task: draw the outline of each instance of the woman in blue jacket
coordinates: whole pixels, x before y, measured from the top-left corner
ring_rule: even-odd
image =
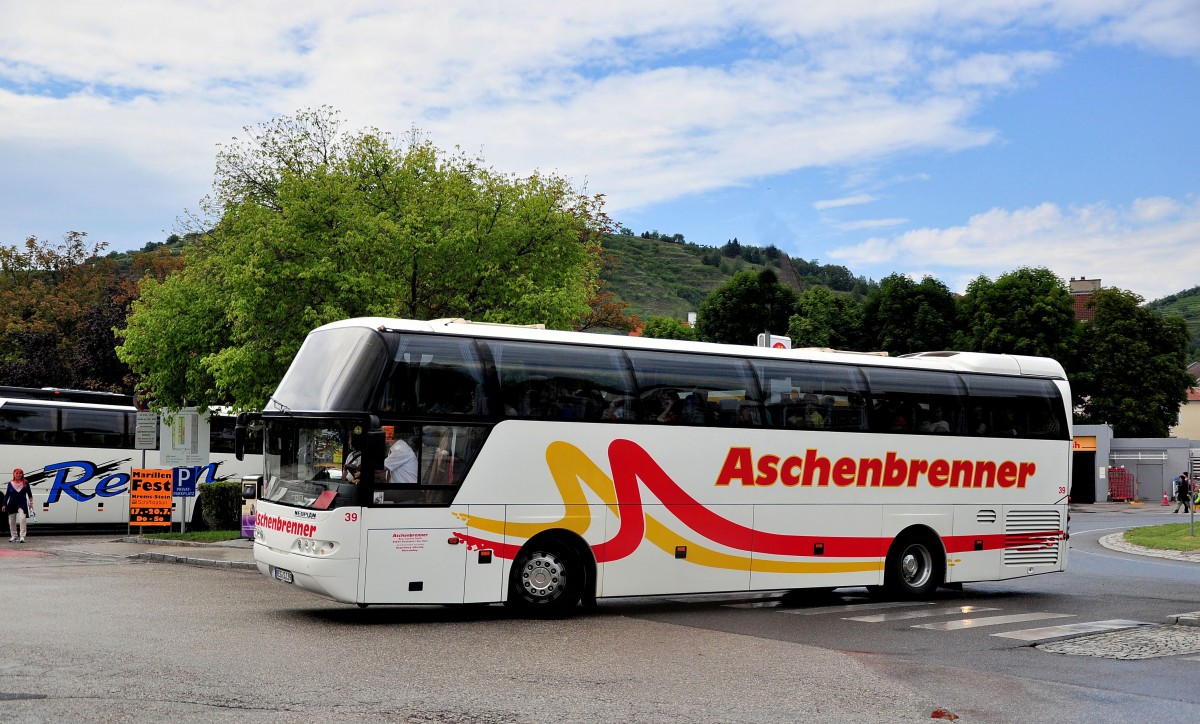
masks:
[[[33,498],[31,490],[25,479],[22,469],[16,468],[13,472],[12,481],[8,483],[4,496],[0,512],[8,514],[10,534],[10,542],[17,542],[24,543],[27,530],[27,520],[29,516]]]

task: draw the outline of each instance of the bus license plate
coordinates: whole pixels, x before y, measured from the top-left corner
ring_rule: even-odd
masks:
[[[293,573],[287,570],[279,568],[273,568],[274,577],[278,580],[289,584],[293,583]]]

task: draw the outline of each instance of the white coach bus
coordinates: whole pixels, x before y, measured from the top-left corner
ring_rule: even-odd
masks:
[[[0,473],[7,482],[14,468],[22,468],[33,492],[37,525],[107,526],[127,523],[130,474],[133,468],[159,468],[159,450],[135,450],[136,411],[131,396],[110,393],[46,388],[0,387]],[[197,481],[202,484],[222,480],[238,480],[249,472],[261,473],[261,438],[256,436],[245,445],[249,458],[240,463],[233,455],[235,417],[215,414],[210,415],[210,462]],[[173,512],[174,522],[183,519],[182,505]],[[194,506],[186,505],[188,520],[194,518]]]
[[[338,601],[365,605],[504,602],[551,615],[598,597],[870,586],[904,597],[922,597],[937,587],[1060,571],[1066,566],[1071,449],[1070,394],[1063,368],[1052,359],[938,351],[899,358],[815,350],[784,350],[575,333],[445,320],[427,322],[372,318],[335,322],[311,332],[265,410],[241,421],[263,420],[265,475],[256,514],[255,559],[267,577]]]

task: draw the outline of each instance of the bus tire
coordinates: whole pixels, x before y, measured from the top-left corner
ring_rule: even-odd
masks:
[[[902,534],[894,541],[886,559],[884,585],[891,598],[912,599],[926,597],[937,589],[944,580],[945,556],[935,537],[929,534],[915,532]]]
[[[519,552],[511,570],[508,603],[522,612],[539,617],[550,618],[565,616],[581,601],[585,574],[584,567],[579,557],[569,546],[551,538],[533,542]]]

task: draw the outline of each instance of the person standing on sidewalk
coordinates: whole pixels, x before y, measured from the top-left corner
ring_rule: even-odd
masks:
[[[22,468],[16,468],[13,472],[12,480],[7,485],[0,511],[8,514],[10,541],[24,543],[27,530],[27,523],[33,500],[32,492],[25,479]]]
[[[1191,500],[1192,494],[1189,474],[1185,471],[1175,480],[1176,486],[1176,496],[1179,501],[1173,513],[1179,513],[1181,505],[1184,513],[1188,513],[1191,509]]]

